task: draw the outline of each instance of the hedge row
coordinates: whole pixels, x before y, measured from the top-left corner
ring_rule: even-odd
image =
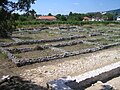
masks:
[[[16,24],[17,26],[22,25],[40,25],[38,24],[45,25],[52,25],[56,24],[54,25],[64,24],[75,25],[79,25],[92,24],[105,24],[103,25],[112,24],[120,24],[120,22],[106,21],[85,21],[87,22],[83,21],[26,21],[20,22],[22,21],[16,21]]]

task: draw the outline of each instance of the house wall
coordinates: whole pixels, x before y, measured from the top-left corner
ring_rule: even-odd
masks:
[[[120,21],[120,16],[118,16],[117,19],[117,21]]]

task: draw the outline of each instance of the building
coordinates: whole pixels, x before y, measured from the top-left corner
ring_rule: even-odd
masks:
[[[91,18],[87,17],[83,17],[83,21],[104,21],[104,19],[103,18],[95,17]]]
[[[58,19],[56,17],[52,16],[40,16],[36,17],[37,20],[48,21],[56,21]]]
[[[102,18],[97,17],[93,17],[93,19],[92,17],[90,21],[104,21],[104,19]]]
[[[90,18],[88,17],[83,17],[83,21],[90,21]]]
[[[118,16],[117,19],[117,21],[120,21],[120,16]]]

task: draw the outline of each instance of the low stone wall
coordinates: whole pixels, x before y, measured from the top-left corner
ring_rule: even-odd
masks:
[[[58,59],[64,58],[77,55],[88,53],[95,52],[101,50],[106,49],[111,47],[120,45],[120,43],[113,43],[115,44],[104,45],[93,48],[84,49],[79,51],[69,52],[61,54],[57,54],[50,56],[43,57],[31,59],[20,59],[17,64],[17,66],[21,66],[29,64],[31,64],[35,63],[48,61]]]
[[[58,38],[46,40],[43,39],[39,40],[28,40],[20,42],[8,43],[6,43],[0,44],[0,46],[5,47],[16,45],[20,45],[31,44],[36,44],[40,43],[53,42],[62,41],[66,40],[70,40],[80,38],[85,38],[87,36],[73,35],[75,36],[65,37]]]
[[[92,37],[93,36],[101,36],[103,34],[99,33],[93,33],[88,35]]]
[[[18,31],[22,31],[20,30],[27,31],[31,31],[35,30],[40,31],[47,29],[50,29],[47,27],[41,27],[39,28],[20,28],[15,30]]]
[[[12,53],[16,53],[17,52],[17,53],[22,53],[22,52],[29,52],[29,51],[39,50],[42,49],[43,50],[49,48],[49,47],[64,47],[64,46],[72,46],[72,45],[77,45],[77,44],[83,43],[83,40],[74,40],[75,41],[63,42],[63,43],[58,43],[58,44],[48,44],[48,45],[40,46],[39,45],[33,48],[13,48],[13,49],[10,49],[8,48],[8,49],[6,49],[8,51]],[[39,48],[41,48],[39,49]],[[38,48],[38,49],[37,48]]]
[[[110,79],[120,75],[120,62],[118,62],[113,64],[112,64],[98,69],[84,73],[84,74],[74,77],[59,78],[61,79],[51,81],[47,83],[48,88],[54,90],[60,90],[58,89],[63,90],[83,90],[89,86],[90,86],[98,81],[106,82],[107,81]]]
[[[82,41],[84,40],[73,40],[75,41],[63,42],[65,43],[53,44],[47,46],[51,47],[49,46],[56,47],[60,47],[69,46],[76,45],[84,42]]]
[[[43,50],[46,49],[50,47],[62,47],[76,45],[81,43],[82,44],[91,44],[95,45],[95,43],[93,43],[83,40],[75,40],[67,42],[66,42],[55,44],[50,44],[41,46],[39,45],[37,46]],[[6,50],[12,53],[17,53],[15,52],[19,53],[33,51],[37,49],[35,49],[36,47],[32,48],[12,48],[14,49],[7,48]],[[39,50],[39,49],[38,48],[38,50]]]
[[[17,65],[19,62],[17,61],[19,61],[13,54],[6,50],[1,47],[0,50],[0,52],[8,54],[7,55],[9,60],[12,60],[13,63]]]
[[[0,50],[1,52],[5,52],[8,56],[9,59],[13,61],[11,62],[14,62],[17,66],[21,66],[29,64],[31,64],[35,63],[48,61],[58,59],[64,58],[77,55],[88,53],[95,52],[100,50],[107,49],[107,48],[120,45],[120,42],[117,43],[106,45],[97,46],[93,48],[84,49],[79,51],[80,50],[71,52],[66,52],[62,54],[57,54],[50,56],[36,58],[26,59],[19,59],[15,57],[12,53],[14,53],[14,50],[12,51],[1,48]],[[68,43],[55,44],[46,46],[44,46],[44,49],[50,47],[50,46],[53,47],[59,47],[69,45],[67,46],[72,45],[74,45],[79,43],[83,43],[83,41],[79,40],[81,41],[72,41],[71,43],[71,41]],[[34,50],[31,48],[26,48],[22,49],[23,48],[19,49],[16,49],[20,52],[24,52]]]
[[[14,48],[12,49],[8,48],[4,50],[10,51],[9,52],[14,54],[15,53],[20,53],[33,51],[38,50],[44,50],[50,48],[47,46],[37,46],[33,48]]]
[[[12,38],[13,41],[17,42],[21,42],[23,40],[16,38]]]
[[[8,52],[9,50],[9,52],[14,54],[15,53],[19,53],[32,51],[35,49],[31,48],[17,48],[9,49],[10,48],[6,49]]]

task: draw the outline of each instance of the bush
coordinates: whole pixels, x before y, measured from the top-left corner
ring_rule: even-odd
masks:
[[[24,26],[28,25],[26,26],[31,25],[60,25],[64,24],[69,25],[67,24],[72,25],[87,25],[85,24],[90,25],[94,25],[92,24],[96,25],[103,24],[101,25],[115,24],[120,24],[120,22],[115,22],[103,21],[99,22],[101,21],[87,21],[89,22],[81,21],[37,21],[33,20],[35,21],[26,21],[20,22],[22,21],[16,21],[16,23],[18,26],[18,27],[22,25]]]

